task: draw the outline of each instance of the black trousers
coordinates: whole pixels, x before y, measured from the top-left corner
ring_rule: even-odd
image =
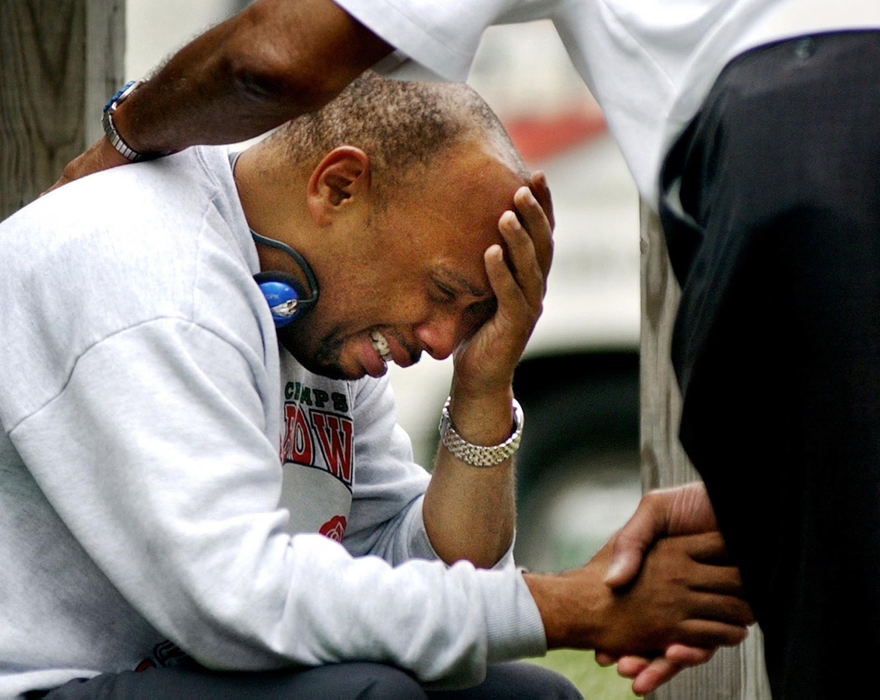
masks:
[[[746,52],[725,68],[700,112],[668,157],[662,177],[661,214],[672,263],[683,289],[673,340],[673,359],[684,400],[680,439],[705,482],[730,550],[741,568],[748,596],[765,635],[766,661],[775,698],[873,697],[877,693],[871,672],[880,658],[880,32],[839,32],[781,42]]]
[[[231,672],[213,672],[195,668],[152,668],[140,673],[105,674],[89,680],[74,680],[43,696],[52,700],[92,700],[99,698],[118,700],[144,700],[158,698],[165,700],[202,700],[302,699],[325,698],[329,700],[500,700],[574,700],[582,697],[573,685],[561,675],[537,665],[521,662],[490,666],[485,681],[476,687],[458,691],[425,691],[411,675],[393,667],[369,662],[352,662],[305,669],[253,673]]]

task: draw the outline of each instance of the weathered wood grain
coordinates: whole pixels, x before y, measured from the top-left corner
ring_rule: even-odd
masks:
[[[643,489],[675,485],[698,478],[678,439],[678,429],[681,410],[681,398],[670,361],[670,347],[673,323],[681,291],[669,265],[665,243],[657,216],[644,204],[641,211],[641,260],[642,298],[640,396],[641,403],[640,442]],[[720,649],[709,663],[683,672],[669,683],[650,695],[654,700],[711,700],[717,698],[737,698],[743,700],[763,700],[771,698],[763,658],[763,646],[759,628],[753,627],[746,641],[740,647]]]
[[[124,27],[124,0],[4,0],[0,5],[0,218],[4,218],[36,197],[57,179],[64,165],[100,135],[100,113],[105,100],[121,83],[123,75]]]

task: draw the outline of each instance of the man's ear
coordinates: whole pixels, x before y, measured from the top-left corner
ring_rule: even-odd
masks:
[[[307,203],[313,219],[320,225],[326,225],[337,213],[349,209],[351,205],[366,198],[370,187],[370,176],[369,159],[365,152],[353,146],[342,146],[334,149],[325,156],[310,176],[307,187]]]

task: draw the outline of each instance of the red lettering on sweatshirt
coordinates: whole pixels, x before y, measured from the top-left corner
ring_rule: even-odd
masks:
[[[290,461],[308,465],[312,464],[314,453],[313,442],[306,418],[303,411],[298,404],[287,403],[285,407],[285,420],[286,426],[285,435],[282,445],[282,463]]]
[[[315,428],[321,450],[328,468],[331,473],[350,487],[352,483],[353,422],[347,418],[332,414],[313,411],[311,415],[312,422]]]

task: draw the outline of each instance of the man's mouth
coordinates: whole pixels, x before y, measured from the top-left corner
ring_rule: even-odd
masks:
[[[370,334],[372,344],[374,348],[385,363],[393,361],[393,357],[389,346],[384,336],[378,330],[373,330]]]

